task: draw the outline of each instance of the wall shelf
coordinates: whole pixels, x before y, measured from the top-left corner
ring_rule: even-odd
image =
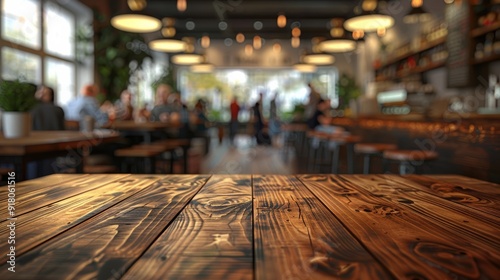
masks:
[[[477,28],[471,30],[471,37],[476,38],[474,37],[479,37],[486,34],[490,32],[496,31],[496,30],[500,29],[500,21],[496,21],[496,22],[490,25]]]

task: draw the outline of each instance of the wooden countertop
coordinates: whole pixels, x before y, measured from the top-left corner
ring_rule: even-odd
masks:
[[[103,175],[53,175],[16,184],[16,203],[13,215],[7,211],[7,187],[0,188],[0,198],[5,202],[0,210],[2,243],[0,242],[3,277],[10,279],[312,279],[469,279],[497,279],[500,263],[500,185],[460,176],[444,175],[439,176],[355,175],[148,175],[107,174]],[[7,237],[15,235],[15,273],[9,271]],[[14,223],[16,229],[9,228]]]

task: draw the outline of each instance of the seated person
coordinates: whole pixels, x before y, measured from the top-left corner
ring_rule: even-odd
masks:
[[[132,105],[132,94],[129,90],[125,90],[121,93],[119,101],[118,99],[114,104],[115,116],[116,121],[117,120],[133,120],[134,118],[134,109]]]
[[[32,118],[32,130],[65,130],[65,125],[64,112],[62,108],[54,104],[54,91],[51,87],[42,86],[37,93],[37,97],[39,97],[40,102],[33,108],[31,112]]]
[[[98,93],[98,87],[95,85],[86,85],[82,90],[81,95],[74,100],[68,104],[66,112],[66,118],[69,120],[76,120],[80,122],[80,129],[85,131],[85,119],[87,115],[93,118],[97,127],[102,127],[108,124],[110,118],[108,114],[111,114],[112,112],[111,104],[104,105],[100,108],[96,97]]]
[[[169,115],[172,111],[168,103],[168,99],[172,91],[171,87],[165,84],[160,84],[156,91],[155,101],[155,105],[150,113],[150,121],[158,121],[167,122]]]
[[[327,111],[330,107],[330,103],[328,100],[320,99],[317,104],[316,109],[311,118],[308,119],[307,122],[309,129],[313,130],[317,128],[318,126],[323,125],[328,125],[331,121],[331,117],[327,116]]]

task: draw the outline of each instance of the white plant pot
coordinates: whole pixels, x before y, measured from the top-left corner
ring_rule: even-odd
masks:
[[[4,138],[19,138],[29,136],[31,129],[31,117],[30,113],[26,112],[2,112],[2,125]]]

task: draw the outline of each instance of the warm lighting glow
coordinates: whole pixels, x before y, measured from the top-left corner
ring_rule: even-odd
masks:
[[[311,73],[316,72],[317,68],[317,66],[316,65],[308,64],[304,64],[298,63],[300,64],[296,64],[292,67],[297,71],[307,73]]]
[[[124,14],[115,16],[111,20],[111,25],[117,29],[124,31],[131,32],[139,33],[146,32],[152,32],[156,31],[160,29],[162,25],[160,20],[156,18],[149,16],[138,14]]]
[[[188,53],[193,53],[195,49],[194,45],[189,43],[188,43],[185,48],[185,52]]]
[[[454,0],[445,0],[443,1],[447,4],[451,4],[454,3]]]
[[[303,62],[309,64],[322,65],[326,65],[333,64],[335,60],[335,58],[331,55],[327,54],[323,54],[317,53],[319,54],[309,54],[303,57]]]
[[[295,37],[300,37],[301,33],[301,31],[299,27],[294,27],[292,30],[292,36]]]
[[[258,36],[254,36],[253,41],[253,48],[256,49],[260,49],[262,46],[262,41],[261,37],[257,35]]]
[[[177,0],[177,7],[178,11],[183,12],[187,9],[187,1],[185,0]]]
[[[242,33],[238,33],[236,36],[236,41],[239,43],[243,43],[245,41],[245,37]]]
[[[207,63],[202,63],[198,64],[195,64],[190,66],[190,68],[191,72],[198,73],[208,73],[213,72],[214,68],[215,68],[213,64]]]
[[[182,65],[188,65],[199,64],[203,62],[204,61],[204,57],[200,55],[196,54],[178,54],[173,56],[172,57],[172,63]]]
[[[208,35],[204,35],[203,37],[202,35],[201,42],[201,46],[204,48],[208,48],[210,45],[210,37]]]
[[[325,52],[337,53],[340,52],[348,52],[354,50],[356,47],[356,42],[352,41],[353,40],[341,39],[332,39],[334,40],[329,40],[321,42],[319,46],[320,51]]]
[[[380,37],[382,37],[386,35],[386,29],[384,28],[381,28],[377,29],[377,35]]]
[[[163,26],[168,27],[173,27],[175,24],[175,19],[170,17],[166,17],[162,19]]]
[[[127,3],[129,7],[132,11],[139,11],[145,8],[146,4],[146,0],[128,0]]]
[[[273,43],[273,52],[278,53],[280,53],[282,48],[280,44],[279,43],[275,43],[274,45]]]
[[[370,12],[375,10],[377,6],[377,0],[364,0],[362,4],[362,10],[365,11],[370,11]]]
[[[298,48],[300,45],[300,38],[298,37],[292,37],[291,40],[291,46],[294,48]]]
[[[408,14],[404,16],[403,21],[407,24],[411,24],[428,21],[432,18],[431,14],[424,10],[423,5],[423,0],[412,0],[411,4],[412,8]]]
[[[345,29],[351,31],[358,30],[362,30],[366,32],[371,32],[375,31],[380,28],[388,28],[394,26],[394,20],[391,16],[379,14],[366,14],[354,17],[349,19],[345,21],[344,25]]]
[[[174,37],[176,33],[176,29],[173,27],[166,27],[162,28],[161,32],[163,36],[164,37],[169,38]]]
[[[248,44],[246,44],[244,49],[245,53],[247,56],[251,56],[253,53],[253,49],[252,45]]]
[[[356,30],[352,32],[352,36],[354,40],[358,40],[364,37],[364,31],[362,30]]]
[[[277,26],[281,28],[284,28],[286,25],[287,20],[285,15],[282,14],[277,17]]]
[[[330,33],[331,36],[335,38],[338,38],[344,36],[345,32],[345,30],[341,27],[333,27],[335,28],[331,28]]]
[[[149,43],[149,46],[152,50],[164,52],[180,52],[184,51],[186,47],[186,43],[183,41],[172,39],[157,39],[159,40],[154,40]]]

